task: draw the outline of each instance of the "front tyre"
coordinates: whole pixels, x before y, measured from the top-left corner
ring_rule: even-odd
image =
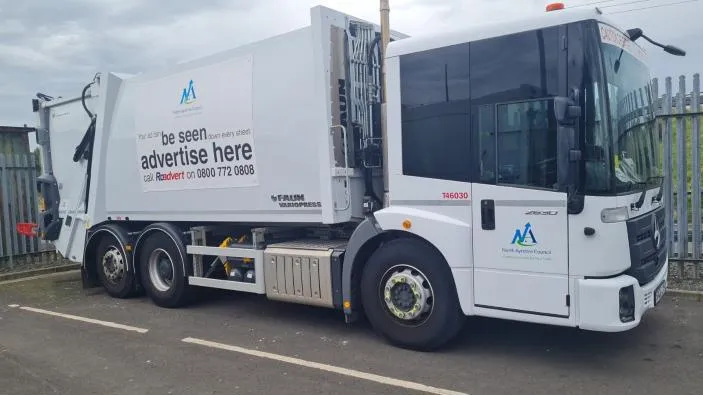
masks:
[[[421,241],[412,239],[398,239],[386,243],[371,256],[363,271],[361,282],[362,300],[365,314],[376,331],[393,344],[404,348],[427,351],[436,349],[444,345],[455,337],[463,325],[465,317],[461,310],[451,272],[443,257]]]
[[[139,265],[142,283],[148,295],[156,305],[168,308],[180,307],[188,302],[190,295],[190,288],[187,283],[186,275],[184,271],[185,266],[178,247],[170,237],[162,232],[155,232],[147,238],[139,249]]]

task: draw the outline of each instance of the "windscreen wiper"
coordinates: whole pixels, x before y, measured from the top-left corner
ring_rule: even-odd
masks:
[[[647,187],[647,183],[646,181],[644,182],[636,182],[635,185],[641,185],[642,189],[639,197],[637,201],[631,204],[631,209],[634,210],[639,210],[642,206],[644,204],[644,200],[646,195]]]
[[[659,179],[659,191],[657,195],[652,198],[652,203],[657,202],[657,203],[661,202],[661,201],[663,197],[664,187],[663,182],[664,184],[664,177],[662,176],[652,176],[654,177],[650,177],[650,179],[657,178]]]
[[[663,194],[663,181],[664,177],[660,176],[650,176],[646,181],[642,182],[637,182],[636,185],[642,185],[642,190],[639,197],[637,201],[631,204],[631,209],[638,210],[643,206],[646,195],[647,190],[647,186],[651,180],[656,179],[660,179],[659,185],[660,189],[657,195],[652,198],[652,202],[657,201],[661,201]]]

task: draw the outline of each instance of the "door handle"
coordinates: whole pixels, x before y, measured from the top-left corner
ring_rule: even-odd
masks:
[[[495,207],[494,200],[481,200],[481,224],[483,230],[495,230]]]

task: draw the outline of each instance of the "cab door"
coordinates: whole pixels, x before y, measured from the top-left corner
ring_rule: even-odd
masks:
[[[472,186],[472,198],[474,277],[474,303],[478,313],[508,317],[516,313],[565,318],[569,316],[568,218],[566,189],[560,177],[559,129],[554,109],[556,96],[566,96],[565,72],[562,64],[566,55],[561,46],[561,28],[554,27],[471,43],[471,71],[472,91],[478,96],[472,99],[473,124],[479,172],[478,179]]]

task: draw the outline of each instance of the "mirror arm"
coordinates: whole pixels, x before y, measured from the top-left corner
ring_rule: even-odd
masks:
[[[554,109],[559,131],[558,137],[562,158],[559,162],[560,166],[563,166],[564,171],[559,171],[562,175],[562,182],[565,182],[564,188],[567,194],[567,210],[568,214],[577,214],[583,211],[585,198],[579,190],[581,182],[580,169],[580,165],[582,158],[582,152],[578,146],[577,130],[578,126],[578,120],[581,116],[582,112],[581,106],[578,105],[578,91],[572,91],[570,97],[554,97]]]

